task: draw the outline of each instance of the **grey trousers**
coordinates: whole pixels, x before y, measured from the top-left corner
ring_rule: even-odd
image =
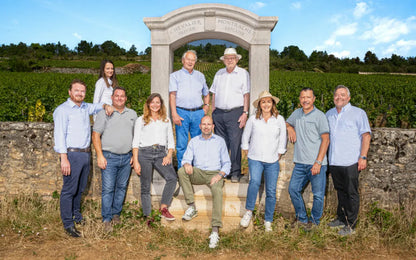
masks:
[[[152,176],[153,178],[153,170],[156,169],[166,181],[162,194],[161,204],[165,204],[169,206],[172,200],[173,194],[175,190],[177,182],[177,175],[174,169],[172,164],[164,166],[162,164],[163,159],[166,155],[165,147],[160,146],[151,146],[147,147],[139,147],[139,153],[138,158],[141,168],[141,173],[140,177],[141,183],[141,202],[144,216],[149,216],[151,213],[151,195],[150,195]]]

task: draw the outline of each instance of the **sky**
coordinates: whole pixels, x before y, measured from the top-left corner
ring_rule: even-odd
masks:
[[[139,52],[150,46],[150,31],[143,22],[143,17],[159,17],[179,8],[194,4],[205,3],[220,3],[232,5],[248,10],[260,16],[277,16],[279,20],[271,35],[271,48],[281,52],[285,46],[296,45],[309,56],[313,50],[323,51],[341,58],[353,58],[358,57],[363,60],[366,52],[370,51],[376,54],[378,58],[388,58],[395,54],[405,57],[416,57],[416,0],[301,0],[297,1],[281,0],[270,0],[256,1],[244,0],[234,1],[162,0],[62,0],[0,0],[0,44],[37,43],[58,43],[65,44],[73,50],[81,40],[100,44],[107,40],[111,40],[127,50],[134,44]]]

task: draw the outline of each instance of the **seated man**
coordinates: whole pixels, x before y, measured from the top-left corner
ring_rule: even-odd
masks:
[[[212,232],[210,236],[210,242],[209,247],[214,248],[218,245],[219,237],[218,232],[220,227],[222,227],[222,214],[223,178],[229,174],[231,166],[229,155],[224,139],[212,133],[214,127],[212,118],[208,116],[204,116],[201,120],[200,127],[202,134],[191,139],[184,154],[182,161],[182,168],[178,170],[179,182],[183,190],[186,202],[189,206],[182,218],[185,220],[190,220],[197,216],[197,212],[194,201],[194,193],[192,184],[200,185],[204,184],[211,188],[213,202],[212,217]]]

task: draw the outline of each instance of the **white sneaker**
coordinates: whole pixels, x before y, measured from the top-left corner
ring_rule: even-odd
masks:
[[[187,220],[188,221],[192,219],[198,215],[198,211],[193,206],[189,206],[188,209],[187,209],[182,217],[183,220]]]
[[[240,222],[240,226],[246,228],[249,226],[252,216],[252,211],[250,211],[248,210],[243,216]]]
[[[210,238],[209,247],[210,248],[212,249],[217,247],[218,245],[219,240],[220,238],[217,232],[212,232],[210,236],[208,237]]]
[[[272,227],[272,223],[268,221],[265,221],[264,224],[265,228],[265,232],[269,232],[273,231]]]

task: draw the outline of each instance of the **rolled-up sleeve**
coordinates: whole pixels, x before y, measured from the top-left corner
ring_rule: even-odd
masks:
[[[142,117],[140,117],[136,120],[134,130],[134,135],[132,143],[132,148],[139,148],[140,143],[141,133],[143,126],[143,122]]]
[[[224,172],[226,177],[230,172],[231,166],[231,163],[227,147],[226,146],[225,142],[222,138],[220,141],[220,153],[221,165],[221,169],[220,171]]]
[[[278,122],[280,130],[278,148],[278,152],[279,154],[283,154],[286,152],[287,140],[287,134],[285,121],[283,117],[281,116],[278,117]]]

